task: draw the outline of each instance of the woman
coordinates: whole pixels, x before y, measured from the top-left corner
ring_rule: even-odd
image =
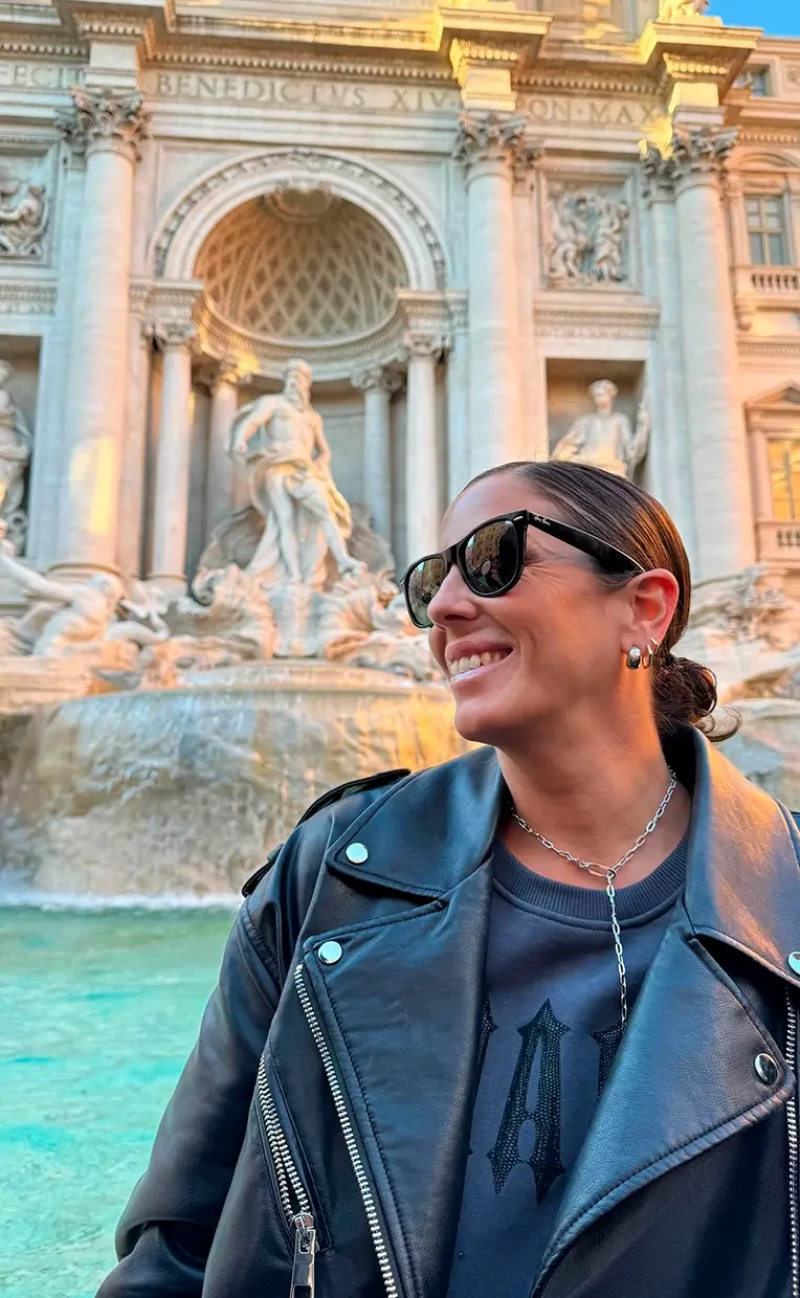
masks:
[[[450,507],[441,530],[444,552],[414,564],[404,582],[410,611],[451,683],[460,734],[485,746],[450,764],[413,776],[397,771],[323,797],[249,886],[196,1047],[161,1124],[150,1166],[125,1212],[117,1238],[121,1262],[100,1290],[104,1298],[198,1295],[213,1298],[642,1298],[795,1298],[799,1293],[796,1061],[800,931],[799,834],[788,812],[741,777],[705,738],[716,696],[709,672],[670,653],[686,626],[690,594],[686,553],[664,509],[633,484],[587,466],[553,463],[508,465],[475,479]]]

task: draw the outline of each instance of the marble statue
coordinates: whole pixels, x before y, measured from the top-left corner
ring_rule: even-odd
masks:
[[[659,22],[690,22],[705,17],[709,6],[709,0],[661,0],[658,16]]]
[[[631,427],[630,421],[625,413],[614,410],[614,402],[619,390],[614,383],[605,379],[592,383],[588,390],[595,406],[594,414],[580,416],[555,447],[552,454],[553,460],[575,460],[591,464],[624,477],[631,478],[647,452],[650,430],[649,406],[646,398],[640,403],[635,431]]]
[[[550,202],[550,243],[549,264],[550,274],[553,278],[582,280],[583,276],[583,260],[591,244],[588,201],[584,195],[571,196],[565,193],[562,189],[554,187],[551,191]]]
[[[335,486],[330,470],[330,453],[320,416],[310,403],[311,369],[303,360],[292,360],[287,364],[283,393],[259,398],[239,411],[230,434],[232,453],[246,464],[252,502],[266,523],[248,571],[258,572],[267,583],[298,582],[321,588],[331,579],[331,562],[341,575],[360,566],[348,552],[346,543],[351,531],[350,508]]]
[[[630,210],[627,202],[592,192],[569,192],[557,185],[550,189],[548,265],[550,278],[557,284],[579,283],[587,286],[593,283],[619,283],[625,279],[626,237]]]
[[[16,553],[22,549],[27,528],[27,518],[21,507],[25,489],[25,472],[31,455],[32,437],[22,413],[13,401],[6,387],[13,369],[6,361],[0,361],[0,520],[4,525],[4,539],[13,546]]]
[[[629,212],[628,203],[607,201],[602,205],[595,234],[594,245],[594,269],[596,278],[600,281],[619,282],[624,278],[623,259],[623,243]]]
[[[35,655],[64,656],[78,650],[101,645],[115,620],[118,605],[124,594],[123,582],[110,573],[96,573],[86,581],[68,582],[44,576],[16,559],[12,544],[3,538],[0,542],[0,575],[8,578],[28,597],[30,606],[15,624],[15,630],[22,645]]]
[[[19,183],[9,193],[7,188],[0,193],[3,199],[17,199],[8,205],[0,205],[0,256],[27,257],[40,258],[43,252],[43,239],[49,216],[45,187],[38,184],[28,184],[25,188]]]

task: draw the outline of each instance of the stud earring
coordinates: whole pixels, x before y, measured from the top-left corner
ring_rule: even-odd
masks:
[[[626,657],[626,666],[632,670],[638,669],[642,663],[642,652],[638,646],[632,646],[628,651]]]

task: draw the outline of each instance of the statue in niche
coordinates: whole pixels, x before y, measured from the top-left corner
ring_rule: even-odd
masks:
[[[625,279],[626,234],[630,211],[628,203],[588,192],[568,192],[557,185],[550,190],[548,264],[550,279],[558,285],[588,285],[592,283],[619,283]]]
[[[82,649],[99,647],[107,638],[107,633],[116,620],[117,608],[124,594],[124,586],[118,578],[109,573],[96,573],[86,581],[68,582],[46,577],[16,559],[12,544],[4,538],[0,526],[0,575],[8,578],[28,596],[31,605],[13,627],[23,651],[38,655],[63,656]]]
[[[320,415],[313,409],[310,398],[312,371],[306,363],[295,358],[287,364],[283,393],[259,398],[239,411],[231,431],[231,454],[245,461],[252,503],[265,521],[264,531],[246,571],[259,573],[263,584],[301,583],[321,590],[333,577],[362,568],[346,549],[352,526],[350,508],[337,489],[331,475],[330,454]]]
[[[650,420],[648,403],[645,396],[639,406],[635,431],[626,414],[614,410],[614,402],[619,390],[611,380],[600,380],[591,384],[588,390],[595,407],[594,413],[579,417],[552,451],[553,460],[574,460],[591,464],[623,477],[632,478],[647,452],[650,433]]]
[[[43,239],[49,216],[45,189],[41,184],[19,184],[0,186],[0,255],[39,258],[43,255]]]
[[[0,361],[0,521],[3,525],[6,542],[12,544],[15,554],[23,549],[27,526],[27,517],[21,506],[25,490],[25,472],[30,459],[32,444],[32,436],[23,415],[9,394],[7,386],[13,370],[8,362]]]

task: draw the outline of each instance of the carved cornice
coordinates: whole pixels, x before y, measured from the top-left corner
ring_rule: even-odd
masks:
[[[33,281],[9,281],[0,279],[0,315],[16,314],[21,315],[52,315],[55,311],[57,299],[57,283],[45,283]]]
[[[742,355],[759,357],[764,359],[773,358],[787,359],[800,362],[800,339],[794,341],[776,340],[771,338],[749,339],[740,337],[737,342],[737,350]]]
[[[674,166],[676,193],[691,184],[700,183],[714,183],[721,179],[724,173],[727,160],[737,141],[738,133],[734,128],[703,127],[691,128],[675,126],[668,154]]]
[[[5,36],[0,39],[0,55],[21,55],[36,58],[52,57],[85,61],[88,57],[88,47],[84,44],[61,42],[57,40],[48,40]]]
[[[74,109],[56,114],[57,124],[62,131],[67,142],[75,153],[80,154],[102,151],[118,152],[135,162],[139,159],[139,145],[146,136],[150,115],[143,107],[142,95],[138,93],[118,95],[109,90],[87,91],[73,86],[71,93]]]
[[[439,360],[450,347],[451,339],[446,332],[437,333],[419,329],[411,329],[404,332],[402,340],[404,350],[408,356],[429,357]]]
[[[218,19],[213,23],[212,38],[218,32],[220,39],[230,39],[232,35],[281,44],[318,46],[360,46],[382,50],[385,58],[392,49],[403,49],[436,52],[436,35],[433,24],[422,15],[422,23],[418,26],[385,23],[344,24],[339,22],[305,22],[262,17],[251,19],[242,18],[228,22]],[[210,23],[208,16],[193,16],[181,14],[180,27],[182,34],[189,36],[194,32],[208,40]]]
[[[263,54],[230,46],[175,42],[156,47],[149,53],[146,66],[181,69],[192,67],[269,72],[287,74],[338,76],[373,79],[391,77],[393,81],[403,82],[407,81],[452,84],[451,69],[426,61],[370,59],[366,51],[363,60],[332,54],[321,56]]]
[[[524,115],[510,115],[494,112],[472,113],[462,113],[459,118],[459,132],[452,156],[465,167],[468,172],[477,167],[508,168],[518,175],[530,167],[541,154],[541,146],[525,140],[524,135],[529,119]]]
[[[557,303],[545,294],[539,294],[534,303],[534,332],[537,336],[562,338],[654,339],[660,316],[659,308],[625,300],[612,304],[606,300],[599,308],[585,296],[566,303],[561,297]]]
[[[671,82],[710,82],[722,86],[730,82],[738,65],[739,59],[719,57],[711,59],[705,59],[690,56],[684,53],[671,53],[667,52],[663,54],[664,74],[664,84]]]
[[[72,16],[78,35],[88,42],[94,39],[111,39],[119,41],[141,42],[145,55],[150,56],[155,44],[155,35],[153,21],[145,16],[115,14],[75,11]]]
[[[454,39],[450,46],[450,59],[454,74],[459,85],[463,89],[466,85],[470,67],[474,64],[490,64],[511,70],[517,65],[529,47],[529,43],[523,40],[499,44],[460,39]]]
[[[744,126],[739,128],[739,144],[755,143],[762,144],[782,144],[796,147],[800,145],[800,127],[793,129],[766,126],[762,127]]]
[[[538,61],[528,68],[518,70],[513,79],[514,88],[518,90],[533,91],[551,90],[566,93],[597,93],[607,95],[623,95],[653,97],[659,92],[659,80],[647,71],[638,72],[634,69],[618,70],[593,69],[587,70],[574,67],[555,66],[550,68],[543,61]]]

